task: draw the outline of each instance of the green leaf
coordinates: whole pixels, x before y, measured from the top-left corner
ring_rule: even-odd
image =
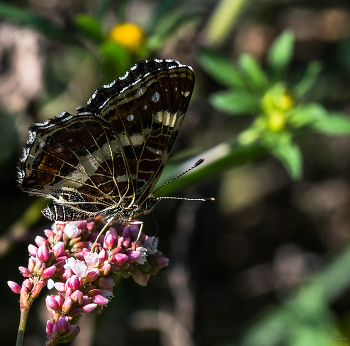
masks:
[[[233,64],[233,62],[221,56],[214,52],[207,50],[202,50],[199,55],[199,61],[203,69],[215,80],[219,83],[230,88],[235,87],[239,88],[244,89],[246,88],[245,84],[237,70]]]
[[[300,180],[302,176],[302,156],[300,150],[298,146],[292,142],[292,138],[290,134],[285,132],[283,133],[272,133],[270,132],[265,134],[265,136],[262,141],[262,143],[272,155],[276,157],[283,165],[293,180]]]
[[[212,106],[217,109],[228,114],[233,115],[256,113],[260,112],[259,100],[251,94],[244,92],[222,91],[210,95],[209,101]]]
[[[329,135],[350,135],[350,118],[344,114],[340,113],[333,112],[328,114],[328,116],[323,118],[319,119],[312,124],[313,129],[317,132]]]
[[[88,15],[84,14],[80,14],[75,18],[76,24],[81,31],[92,39],[97,43],[101,43],[103,40],[103,35],[100,22],[94,18]]]
[[[320,104],[314,103],[308,103],[306,104],[301,104],[293,109],[289,116],[290,116],[289,120],[289,124],[293,127],[298,128],[312,124],[318,121],[327,116],[327,112]]]
[[[322,66],[321,62],[317,61],[312,61],[308,66],[302,78],[293,88],[293,92],[296,97],[299,98],[305,95],[315,83],[318,76],[322,69]]]
[[[151,31],[148,27],[147,30],[148,32],[152,31],[152,36],[148,39],[147,44],[149,49],[154,50],[159,50],[163,45],[165,40],[177,30],[182,26],[187,23],[198,19],[202,17],[202,11],[196,11],[192,10],[190,11],[186,11],[183,9],[177,9],[179,10],[174,10],[166,14],[164,17],[160,18],[159,23],[152,28]]]
[[[76,39],[76,38],[53,23],[45,18],[41,17],[26,10],[23,10],[14,6],[8,5],[9,4],[0,3],[0,18],[7,20],[11,20],[19,23],[24,25],[28,25],[34,28],[39,32],[45,36],[56,41],[59,41],[65,44],[79,46],[81,46],[81,42]]]
[[[267,77],[254,57],[247,53],[240,54],[239,62],[242,69],[244,73],[244,78],[247,82],[247,83],[253,90],[257,90],[261,92],[265,91],[268,85]]]
[[[290,30],[284,30],[275,40],[270,49],[268,53],[267,60],[269,70],[273,79],[278,80],[283,79],[285,75],[291,61],[293,53],[294,41],[294,33]]]

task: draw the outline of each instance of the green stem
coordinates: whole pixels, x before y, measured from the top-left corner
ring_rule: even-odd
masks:
[[[221,0],[218,4],[216,8],[208,22],[204,31],[205,42],[209,45],[220,46],[224,41],[228,35],[230,31],[234,26],[243,7],[246,4],[247,0]]]
[[[21,313],[20,320],[17,337],[16,344],[16,346],[23,346],[24,334],[29,313],[30,305],[26,307],[25,308],[21,308]]]

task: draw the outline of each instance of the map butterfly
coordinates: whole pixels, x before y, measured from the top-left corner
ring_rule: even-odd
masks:
[[[18,169],[18,178],[21,188],[28,193],[51,199],[54,201],[42,210],[43,215],[52,221],[63,221],[82,220],[99,215],[126,224],[136,216],[150,211],[159,200],[152,195],[152,191],[162,172],[185,115],[194,87],[195,77],[191,67],[170,59],[162,60],[156,59],[141,61],[134,66],[123,76],[109,84],[103,86],[95,92],[84,107],[78,108],[76,116],[64,112],[54,118],[41,123],[33,124],[29,129],[29,136]]]

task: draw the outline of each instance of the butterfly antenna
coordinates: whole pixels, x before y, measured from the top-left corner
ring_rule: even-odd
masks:
[[[202,158],[198,160],[194,165],[190,167],[186,170],[177,176],[176,176],[167,182],[165,183],[153,192],[154,193],[156,192],[165,186],[170,183],[187,173],[193,169],[197,167],[204,162],[204,158]]]
[[[180,174],[176,176],[167,182],[165,183],[153,192],[154,193],[156,192],[165,186],[170,183],[187,173],[193,169],[197,167],[204,162],[204,158],[201,158],[192,166]],[[174,199],[178,200],[197,201],[212,201],[216,200],[212,197],[204,198],[197,198],[191,199],[193,198],[177,197],[159,197],[155,198],[158,200],[163,199]]]

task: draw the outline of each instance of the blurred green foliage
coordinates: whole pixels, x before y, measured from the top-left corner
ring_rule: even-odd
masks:
[[[332,135],[350,135],[350,120],[345,114],[328,112],[321,104],[304,102],[303,98],[316,81],[321,69],[320,63],[315,61],[310,64],[299,81],[292,85],[287,81],[288,69],[293,57],[294,33],[288,30],[280,34],[273,43],[267,55],[267,69],[266,73],[253,56],[246,53],[240,54],[237,67],[232,62],[213,51],[203,50],[199,57],[202,67],[215,80],[229,88],[225,91],[220,91],[211,95],[209,101],[214,108],[233,116],[253,114],[256,118],[250,127],[238,136],[238,143],[243,146],[258,142],[270,153],[282,162],[292,178],[299,180],[302,176],[302,156],[299,148],[293,139],[298,134],[312,131]]]
[[[165,194],[216,176],[233,167],[261,159],[269,153],[280,161],[294,180],[301,180],[303,171],[302,154],[297,141],[301,137],[316,133],[333,136],[350,134],[350,118],[338,111],[332,111],[320,102],[311,102],[308,98],[308,93],[320,80],[323,64],[319,61],[312,61],[305,68],[302,76],[295,82],[289,72],[293,57],[295,38],[292,30],[286,30],[277,37],[269,49],[266,59],[266,66],[247,53],[242,53],[235,63],[216,49],[202,48],[196,57],[203,70],[225,90],[213,92],[208,97],[210,105],[218,111],[231,116],[250,116],[252,120],[249,127],[226,142],[218,142],[213,148],[181,163],[171,163],[166,167],[158,186],[186,169],[199,157],[205,157],[205,163],[161,190]],[[214,48],[221,42],[235,24],[244,2],[220,1],[210,18],[222,18],[216,14],[226,8],[229,20],[217,34],[218,26],[206,24],[203,9],[195,8],[177,7],[174,1],[159,2],[155,9],[152,19],[142,27],[137,24],[141,39],[135,38],[135,50],[110,37],[113,28],[105,26],[105,18],[113,1],[97,1],[93,14],[78,14],[69,29],[60,27],[51,21],[28,10],[0,2],[0,18],[24,25],[28,25],[50,39],[68,46],[76,66],[80,63],[85,69],[85,60],[94,60],[93,68],[103,72],[103,78],[111,80],[121,75],[138,60],[157,55],[171,37],[186,24],[199,22],[205,29],[208,37],[213,39]],[[350,286],[350,276],[346,269],[350,264],[350,248],[345,248],[343,253],[329,260],[328,264],[296,291],[270,307],[247,326],[241,328],[226,345],[274,346],[279,345],[339,345],[330,337],[343,335],[350,337],[347,320],[343,329],[330,305]],[[2,149],[0,156],[0,163],[6,162],[15,151],[16,134],[13,121],[2,110],[0,145]],[[350,70],[350,38],[339,44],[337,55],[344,70]],[[121,1],[117,11],[113,13],[115,27],[133,21],[126,16],[128,1]],[[74,78],[53,67],[59,91],[71,83]],[[32,218],[28,218],[28,211],[20,220],[21,232],[33,224],[39,216],[28,207]],[[16,230],[16,222],[2,240],[15,239],[10,230]],[[41,206],[42,201],[34,203],[37,212]]]

